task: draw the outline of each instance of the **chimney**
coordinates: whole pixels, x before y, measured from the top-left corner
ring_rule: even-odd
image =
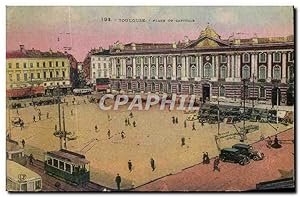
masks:
[[[23,52],[25,51],[25,49],[24,45],[20,45],[20,51]]]

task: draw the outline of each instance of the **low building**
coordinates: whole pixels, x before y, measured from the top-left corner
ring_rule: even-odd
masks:
[[[25,49],[24,45],[20,45],[20,50],[10,51],[6,53],[6,65],[7,63],[6,76],[7,90],[13,93],[14,89],[16,91],[26,88],[31,88],[34,93],[34,89],[40,89],[42,86],[45,92],[52,92],[53,88],[58,86],[63,89],[67,89],[71,87],[70,76],[70,62],[68,58],[67,54],[60,52],[55,52],[51,50],[44,52],[35,49],[27,50]]]

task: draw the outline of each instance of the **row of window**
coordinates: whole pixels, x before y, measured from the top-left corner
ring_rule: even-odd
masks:
[[[15,65],[15,67],[16,69],[20,69],[22,65],[22,68],[26,69],[27,68],[34,68],[35,65],[36,68],[40,68],[40,66],[42,66],[43,68],[47,68],[46,67],[47,62],[42,62],[42,64],[40,65],[40,62],[36,62],[35,64],[33,63],[29,63],[29,66],[25,61],[23,64],[17,62]],[[48,64],[49,67],[54,67],[54,63],[55,63],[55,67],[59,67],[60,64],[63,68],[65,66],[65,62],[63,60],[62,62],[56,61],[55,62],[49,61]],[[13,64],[12,63],[8,63],[8,67],[10,70],[13,66]]]
[[[267,61],[267,53],[262,52],[264,53],[258,53],[258,59],[260,63],[266,63]],[[242,56],[242,61],[245,63],[250,63],[251,55],[250,53],[243,53]],[[274,52],[273,55],[273,62],[281,62],[281,52]],[[220,57],[220,61],[221,63],[225,63],[229,60],[228,59],[227,55],[221,55]],[[293,61],[294,59],[294,54],[293,52],[289,52],[288,55],[288,61]],[[196,61],[196,56],[189,56],[189,62],[191,63],[195,63]],[[178,56],[176,56],[176,60],[177,64],[181,64],[182,62],[182,57]],[[156,58],[155,56],[151,56],[150,59],[150,63],[155,64],[156,62]],[[167,56],[167,64],[169,64],[173,62],[173,60],[171,56]],[[131,57],[130,57],[126,59],[126,63],[128,64],[132,64],[133,62]],[[163,58],[162,56],[158,56],[158,62],[161,64],[163,64]],[[141,57],[136,57],[136,63],[139,64],[141,63]],[[148,57],[143,57],[144,58],[144,63],[147,64],[149,63],[148,59],[150,58]],[[118,57],[116,60],[118,65],[120,62],[121,61]],[[206,57],[208,57],[207,59],[209,60],[209,56]]]
[[[96,68],[96,64],[94,62],[92,65],[93,70],[94,69]],[[103,68],[106,69],[107,67],[106,63],[103,63]],[[100,64],[101,65],[100,63],[97,64],[98,68],[99,70],[101,68]],[[110,65],[110,64],[109,63],[109,65]]]
[[[172,87],[170,83],[165,84],[163,83],[159,83],[158,86],[158,91],[160,92],[164,92],[171,93],[172,91]],[[157,91],[156,87],[157,87],[155,83],[154,82],[150,83],[144,82],[143,85],[143,89],[147,91],[155,92]],[[259,98],[265,98],[266,96],[266,91],[265,87],[261,86],[260,88],[259,86]],[[219,95],[220,97],[224,97],[226,96],[225,93],[226,91],[225,86],[220,86]],[[190,84],[188,87],[188,90],[189,94],[194,94],[195,92],[195,86],[194,84]],[[181,93],[182,91],[182,86],[181,84],[177,84],[176,90],[177,88],[177,93]],[[141,91],[141,83],[139,82],[137,82],[135,90],[137,91]],[[131,82],[128,82],[127,84],[127,88],[128,90],[132,90],[132,86]],[[245,95],[248,96],[249,94],[249,90],[246,86],[245,91]],[[121,87],[120,83],[117,83],[117,89],[121,89]]]
[[[172,74],[172,67],[170,66],[169,65],[166,69],[166,76],[165,74],[164,67],[160,66],[158,70],[158,77],[162,79],[165,75],[167,78],[171,78]],[[210,78],[213,77],[213,69],[211,64],[207,62],[204,66],[204,68],[202,77],[206,78]],[[259,66],[258,78],[261,79],[266,79],[267,77],[267,67],[264,65],[260,65],[262,66]],[[242,79],[248,79],[251,77],[250,74],[250,66],[245,64],[242,68]],[[281,78],[281,66],[277,65],[273,67],[273,79],[280,80]],[[220,79],[225,79],[227,76],[227,66],[224,65],[220,67]],[[197,70],[195,66],[191,66],[190,68],[188,77],[194,78],[198,76],[197,74]],[[294,76],[294,67],[293,65],[288,67],[288,78],[293,80]],[[127,78],[129,78],[133,77],[133,72],[132,67],[127,67],[127,71],[126,74]],[[150,75],[151,79],[156,77],[156,67],[152,65]],[[177,69],[176,74],[177,78],[181,78],[182,76],[182,70],[181,66],[178,66]],[[136,70],[136,76],[141,76],[141,67],[137,65]],[[144,73],[148,73],[145,75],[148,76],[149,72],[148,68],[146,65],[144,68]],[[120,77],[120,68],[121,67],[117,66],[117,77]]]
[[[92,78],[95,78],[93,79],[104,77],[104,78],[108,77],[108,73],[107,70],[105,70],[103,71],[103,75],[102,77],[101,72],[99,72],[97,73],[98,75],[96,78],[96,72],[93,72],[93,74]]]
[[[65,78],[65,71],[62,71],[60,76],[60,72],[58,71],[54,72],[50,71],[49,73],[45,72],[41,73],[36,73],[36,76],[35,73],[30,73],[30,75],[29,77],[29,73],[24,73],[23,76],[23,80],[25,81],[29,81],[33,79],[40,79],[53,78],[55,73],[56,74],[55,76],[56,78],[61,77]],[[16,74],[16,80],[19,81],[21,80],[21,74],[17,73]],[[11,74],[13,73],[9,74],[9,80],[12,81],[13,81],[13,74]]]

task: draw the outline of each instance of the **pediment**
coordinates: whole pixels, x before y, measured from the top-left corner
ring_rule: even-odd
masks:
[[[201,37],[190,44],[185,48],[210,48],[217,47],[228,46],[228,44],[221,40],[220,40],[213,38],[208,37],[204,36],[206,37]]]

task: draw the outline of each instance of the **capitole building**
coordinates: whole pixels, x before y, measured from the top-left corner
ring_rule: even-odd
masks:
[[[220,35],[212,28],[208,25],[200,34],[198,38],[194,40],[190,40],[187,38],[183,41],[176,43],[135,43],[123,44],[119,42],[114,43],[109,49],[110,67],[109,75],[110,79],[112,92],[149,93],[158,93],[195,95],[202,101],[215,100],[219,97],[220,101],[236,102],[240,101],[245,89],[245,95],[248,99],[252,99],[259,103],[271,103],[271,99],[278,93],[281,105],[293,105],[294,101],[294,35],[283,37],[259,37],[255,36],[248,39],[231,37],[227,39],[222,39]],[[101,56],[101,52],[93,55],[92,57]]]

